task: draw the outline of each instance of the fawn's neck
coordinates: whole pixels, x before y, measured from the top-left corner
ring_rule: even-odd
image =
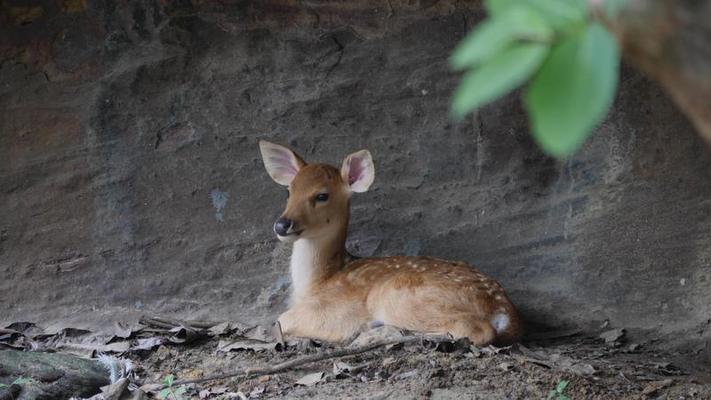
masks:
[[[317,239],[299,239],[294,242],[290,265],[293,293],[293,298],[298,299],[304,296],[313,285],[326,279],[342,269],[346,253],[345,247],[346,229],[344,228],[339,235]]]

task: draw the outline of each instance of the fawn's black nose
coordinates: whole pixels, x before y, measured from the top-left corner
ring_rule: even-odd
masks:
[[[289,219],[285,218],[279,218],[274,225],[274,231],[277,235],[282,236],[287,236],[289,232],[293,225],[293,221]]]

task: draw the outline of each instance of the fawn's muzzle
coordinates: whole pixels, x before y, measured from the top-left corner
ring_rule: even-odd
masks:
[[[280,236],[287,236],[290,234],[293,227],[293,221],[289,219],[285,218],[279,218],[275,223],[273,228],[275,233]]]

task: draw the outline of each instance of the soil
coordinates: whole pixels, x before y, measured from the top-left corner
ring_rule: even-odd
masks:
[[[601,338],[570,336],[562,338],[532,341],[502,349],[490,347],[481,349],[467,345],[426,345],[421,343],[374,350],[363,354],[313,363],[279,374],[250,378],[233,378],[188,385],[187,395],[204,398],[391,399],[414,398],[452,399],[711,399],[711,370],[708,365],[693,363],[693,355],[660,350],[652,344],[624,344],[617,340],[607,343]],[[140,378],[147,382],[158,382],[171,373],[177,380],[202,378],[209,375],[229,373],[247,368],[267,366],[327,350],[327,346],[295,346],[282,350],[217,352],[218,339],[213,338],[191,345],[162,345],[153,351],[130,354]],[[313,379],[310,385],[297,384],[305,375]],[[559,393],[554,390],[563,386]]]

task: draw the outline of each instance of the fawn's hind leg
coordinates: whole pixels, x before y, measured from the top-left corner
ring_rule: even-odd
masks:
[[[496,337],[496,331],[489,321],[475,318],[470,315],[463,315],[458,318],[452,320],[451,324],[443,327],[446,332],[456,338],[467,337],[470,341],[478,346],[486,346],[492,343]]]

